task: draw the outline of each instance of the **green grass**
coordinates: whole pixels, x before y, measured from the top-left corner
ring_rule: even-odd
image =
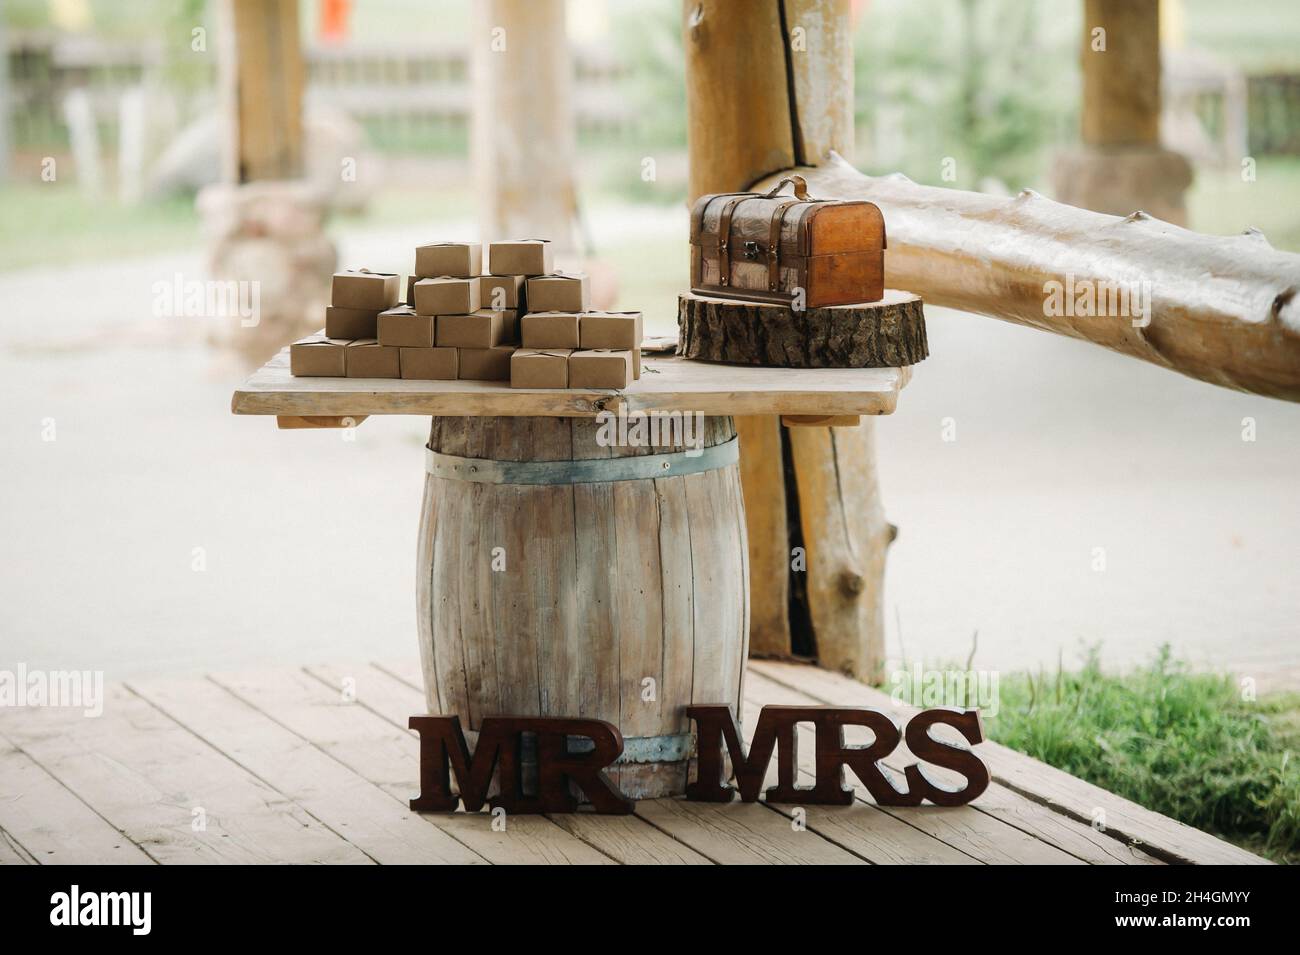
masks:
[[[198,220],[192,199],[180,198],[163,202],[128,205],[107,198],[95,200],[84,197],[75,187],[57,182],[7,185],[0,190],[0,271],[40,265],[63,265],[75,262],[106,260],[199,245]]]
[[[1300,60],[1300,17],[1296,17],[1295,0],[1251,0],[1246,4],[1226,4],[1219,0],[1184,0],[1184,14],[1181,19],[1188,45],[1208,50],[1222,60],[1251,72],[1293,69]]]
[[[475,197],[472,190],[404,185],[400,187],[385,187],[376,191],[359,214],[340,212],[332,212],[326,230],[337,238],[343,238],[349,231],[428,223],[430,230],[436,230],[442,222],[474,218],[476,211]]]
[[[1194,673],[1172,658],[1166,646],[1149,666],[1120,676],[1102,672],[1094,650],[1079,672],[1001,674],[997,715],[984,720],[990,738],[1147,807],[1281,862],[1300,862],[1300,764],[1295,753],[1300,737],[1300,695],[1280,695],[1249,702],[1233,677]]]
[[[109,198],[89,199],[74,187],[58,182],[46,184],[14,184],[0,188],[0,272],[36,266],[50,266],[110,260],[203,247],[203,240],[192,196],[128,205]],[[471,194],[432,188],[380,189],[362,215],[334,214],[326,230],[337,237],[351,230],[426,222],[433,228],[442,220],[472,217],[474,206]]]
[[[1300,159],[1289,157],[1267,157],[1258,160],[1253,181],[1243,181],[1241,170],[1235,167],[1223,172],[1204,169],[1198,171],[1193,185],[1187,195],[1189,225],[1194,231],[1222,235],[1238,234],[1252,226],[1263,231],[1274,248],[1285,251],[1300,252],[1300,216],[1296,213],[1300,204]]]

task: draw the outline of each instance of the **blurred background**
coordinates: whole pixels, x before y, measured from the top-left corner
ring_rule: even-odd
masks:
[[[302,331],[322,325],[318,289],[334,266],[409,272],[417,242],[495,236],[510,210],[489,209],[482,175],[502,158],[476,143],[475,12],[468,0],[300,0],[295,13],[302,67],[304,184],[294,194],[261,196],[251,213],[220,186],[227,168],[222,55],[231,24],[216,0],[0,0],[0,372],[8,405],[0,425],[0,667],[100,668],[112,679],[145,672],[415,655],[413,573],[426,421],[372,418],[356,432],[278,432],[270,419],[231,417],[229,396],[245,374]],[[963,660],[988,669],[1054,666],[1100,644],[1103,665],[1124,668],[1149,659],[1164,642],[1196,665],[1250,675],[1264,688],[1299,689],[1300,408],[1215,388],[1077,342],[942,309],[929,309],[931,353],[878,431],[884,504],[900,535],[890,552],[887,588],[888,649],[893,659]],[[857,166],[871,173],[902,172],[917,182],[996,193],[1069,191],[1057,161],[1080,143],[1082,3],[1047,0],[863,0],[855,4]],[[686,122],[680,0],[570,0],[557,36],[528,38],[567,79],[567,96],[527,122],[562,124],[572,136],[526,142],[527,168],[572,170],[552,233],[591,271],[606,305],[644,310],[650,334],[675,333],[675,294],[687,285]],[[1279,249],[1300,251],[1300,8],[1291,0],[1164,0],[1161,144],[1187,158],[1194,176],[1182,199],[1189,228],[1227,236],[1255,226]],[[280,276],[283,288],[263,288],[264,323],[250,330],[234,318],[159,307],[160,289],[241,270]]]

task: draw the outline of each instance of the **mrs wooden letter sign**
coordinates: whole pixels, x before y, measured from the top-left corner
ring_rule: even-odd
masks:
[[[774,749],[777,755],[777,785],[766,789],[766,801],[807,805],[849,805],[855,794],[843,785],[843,769],[849,768],[881,806],[919,806],[924,799],[941,806],[963,805],[983,793],[991,780],[986,766],[970,749],[937,740],[929,733],[937,725],[951,726],[972,746],[984,740],[979,711],[938,708],[918,712],[902,731],[888,714],[874,709],[821,706],[764,706],[749,751],[745,752],[738,727],[727,705],[696,705],[686,710],[698,729],[698,773],[685,792],[689,800],[731,802],[738,789],[742,801],[757,801]],[[486,802],[509,813],[574,812],[579,802],[572,789],[579,789],[598,813],[630,814],[634,802],[621,794],[602,771],[623,753],[623,739],[617,727],[603,720],[538,717],[486,717],[474,751],[471,755],[458,716],[412,716],[408,724],[420,734],[421,793],[410,802],[412,811],[452,812],[462,800],[466,811],[478,811]],[[796,788],[800,723],[814,727],[815,783],[811,789]],[[902,740],[918,762],[906,766],[904,790],[881,763]],[[536,784],[531,793],[524,792],[521,752],[526,733],[536,740]],[[958,790],[945,787],[926,774],[922,762],[954,771],[966,780]],[[863,726],[875,735],[869,746],[845,744],[844,727]],[[724,744],[733,766],[736,789],[725,781],[722,751]],[[583,753],[569,752],[570,737],[586,738],[592,746]],[[489,800],[487,795],[495,773],[498,794]],[[455,774],[459,792],[452,790],[450,774]]]

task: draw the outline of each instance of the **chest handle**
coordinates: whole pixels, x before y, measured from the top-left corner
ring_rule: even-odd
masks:
[[[801,176],[792,174],[783,178],[762,197],[767,198],[774,198],[784,186],[789,185],[793,186],[793,195],[800,200],[810,200],[806,180]]]

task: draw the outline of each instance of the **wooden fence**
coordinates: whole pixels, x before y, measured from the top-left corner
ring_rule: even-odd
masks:
[[[126,92],[143,84],[167,91],[183,119],[210,103],[216,91],[213,59],[166,62],[158,47],[40,34],[22,34],[9,37],[11,135],[15,147],[26,151],[62,151],[69,146],[63,105],[68,94],[79,89],[87,96],[103,143],[116,142],[120,105]],[[391,152],[460,153],[466,141],[470,104],[468,52],[457,44],[387,43],[381,45],[309,46],[304,52],[308,71],[307,96],[344,110],[365,127],[374,147]],[[612,52],[597,47],[578,47],[573,50],[575,75],[574,98],[579,135],[586,141],[618,141],[634,133],[636,114],[623,90],[628,70]],[[171,82],[175,73],[183,76],[183,83]]]
[[[20,151],[43,153],[61,152],[69,147],[64,101],[69,92],[83,91],[97,123],[101,143],[115,144],[123,94],[143,84],[166,90],[181,121],[204,109],[213,100],[215,76],[211,58],[167,63],[157,46],[27,32],[9,35],[11,143]],[[312,45],[305,50],[308,74],[308,101],[318,100],[342,108],[364,126],[373,146],[385,152],[460,156],[467,142],[470,102],[468,52],[456,44],[386,42],[378,44]],[[595,46],[574,48],[574,98],[579,137],[584,143],[621,142],[636,135],[638,115],[627,92],[630,68],[612,52]],[[1246,77],[1247,143],[1250,155],[1300,155],[1300,73],[1274,72]],[[1215,90],[1200,96],[1196,111],[1212,134],[1222,124],[1222,96]],[[178,71],[184,82],[172,81]]]

